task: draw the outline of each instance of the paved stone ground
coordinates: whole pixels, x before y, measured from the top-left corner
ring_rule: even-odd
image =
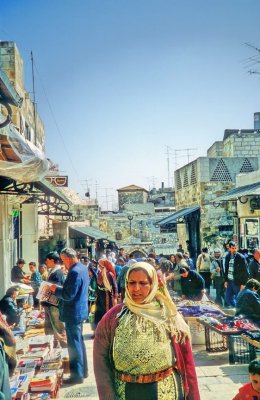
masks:
[[[193,349],[201,396],[201,400],[231,400],[237,392],[239,387],[248,381],[247,365],[229,365],[228,358],[228,352],[214,353],[206,353],[204,345],[193,345]],[[62,387],[59,394],[59,398],[62,399],[69,398],[67,399],[78,398],[92,400],[98,400],[98,398],[93,370],[93,357],[92,353],[93,349],[93,344],[92,333],[89,324],[85,324],[85,341],[87,349],[89,368],[89,377],[85,380],[83,384],[71,386]]]

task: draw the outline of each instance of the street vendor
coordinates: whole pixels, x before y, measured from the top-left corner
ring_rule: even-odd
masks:
[[[202,297],[205,292],[204,287],[205,289],[205,282],[201,275],[198,272],[189,270],[189,267],[181,267],[179,271],[180,273],[181,278],[182,298],[184,298],[194,300],[201,300]]]
[[[260,284],[257,280],[252,278],[248,280],[244,289],[240,291],[237,297],[236,311],[236,315],[240,315],[240,314],[253,321],[260,321],[260,297],[257,293],[260,288]]]
[[[30,284],[30,274],[26,274],[23,270],[23,268],[25,264],[25,260],[21,258],[20,258],[17,260],[17,264],[12,268],[11,273],[11,281],[14,283],[19,283]]]
[[[0,310],[2,313],[6,318],[6,322],[11,326],[18,325],[24,308],[20,308],[17,306],[16,299],[17,298],[19,289],[18,288],[13,286],[8,289],[7,289],[6,293],[2,299],[0,301]]]

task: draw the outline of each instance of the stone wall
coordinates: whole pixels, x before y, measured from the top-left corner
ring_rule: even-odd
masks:
[[[21,108],[11,106],[13,115],[12,117],[12,121],[20,133],[38,147],[44,150],[45,137],[44,126],[39,116],[36,111],[36,136],[35,133],[34,106],[29,95],[26,91],[24,85],[24,77],[23,62],[18,49],[14,42],[0,42],[0,51],[1,67],[14,86],[19,95],[24,99]]]
[[[251,130],[242,130],[229,136],[224,140],[223,155],[225,157],[237,157],[246,156],[244,157],[250,156],[250,157],[254,156],[258,156],[260,153],[260,132]]]

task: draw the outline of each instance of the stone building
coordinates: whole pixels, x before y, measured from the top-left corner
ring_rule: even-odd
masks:
[[[126,205],[129,204],[143,204],[147,203],[148,195],[148,191],[145,189],[141,187],[134,185],[129,185],[129,186],[118,189],[117,188],[118,193],[118,197],[119,211],[120,211],[124,210]]]
[[[118,189],[119,208],[118,212],[101,213],[99,220],[99,228],[107,232],[110,236],[114,237],[119,247],[123,246],[128,252],[142,253],[143,255],[153,251],[157,254],[170,254],[176,249],[177,245],[176,232],[161,232],[157,224],[157,220],[169,215],[175,210],[174,201],[174,190],[171,188],[165,188],[163,183],[160,189],[153,188],[150,192],[143,188],[133,185]]]
[[[236,207],[237,213],[233,220],[234,239],[239,245],[240,249],[247,249],[252,252],[253,248],[259,248],[260,238],[260,170],[259,170],[245,174],[241,174],[237,176],[235,188],[216,199],[213,203],[215,207],[222,207],[228,212],[230,208]]]
[[[6,41],[0,41],[0,51],[1,69],[5,74],[22,100],[22,101],[18,108],[15,104],[10,104],[12,111],[12,123],[23,137],[35,145],[38,149],[44,150],[45,135],[44,126],[36,110],[36,106],[31,99],[29,94],[26,90],[24,84],[24,75],[23,62],[18,49],[14,42]]]
[[[176,209],[178,213],[177,220],[175,214],[171,216],[172,221],[176,223],[179,241],[185,246],[185,242],[188,238],[199,254],[201,246],[209,246],[213,243],[221,243],[233,236],[233,218],[236,218],[237,212],[235,205],[230,205],[229,210],[219,207],[213,207],[213,201],[236,186],[236,177],[240,174],[248,174],[259,169],[260,141],[260,130],[256,129],[225,129],[223,140],[215,142],[207,151],[207,157],[201,157],[180,168],[175,171],[175,193]],[[159,222],[161,226],[165,223]],[[167,224],[171,223],[168,219]]]
[[[72,213],[68,211],[70,202],[62,192],[43,178],[49,170],[49,163],[44,152],[45,136],[44,127],[37,113],[35,106],[24,87],[23,70],[23,62],[15,42],[0,42],[0,267],[0,298],[11,284],[11,269],[19,257],[23,257],[27,263],[27,270],[29,261],[38,262],[39,250],[39,216],[48,214],[70,217]]]

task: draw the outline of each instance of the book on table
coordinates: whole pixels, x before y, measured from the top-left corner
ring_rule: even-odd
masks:
[[[18,389],[16,395],[16,399],[21,399],[23,395],[23,394],[27,393],[29,389],[29,385],[31,380],[33,376],[32,374],[21,374],[19,378],[19,382]]]
[[[35,392],[43,392],[45,391],[50,392],[54,391],[57,385],[58,381],[58,375],[56,370],[51,370],[47,372],[43,372],[39,373],[33,377],[30,383],[30,391]]]
[[[29,348],[43,346],[49,346],[53,343],[54,337],[53,335],[36,335],[38,336],[33,336],[29,338],[28,343]]]

